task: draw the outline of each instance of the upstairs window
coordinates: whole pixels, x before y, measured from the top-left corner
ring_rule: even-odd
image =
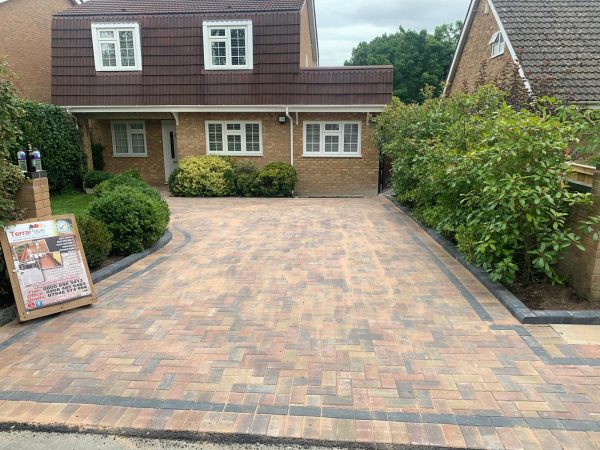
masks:
[[[139,25],[136,23],[103,24],[95,23],[91,25],[96,71],[137,71],[142,70],[142,66],[140,36]]]
[[[505,51],[505,41],[502,32],[496,32],[490,40],[489,44],[491,47],[491,56],[492,58],[503,55]]]
[[[211,154],[235,156],[262,156],[262,131],[260,122],[228,122],[206,121],[207,153]]]
[[[304,122],[304,156],[356,157],[361,156],[361,122]]]
[[[203,23],[204,57],[205,69],[210,70],[241,70],[253,68],[252,21],[243,21],[227,22],[211,21]]]

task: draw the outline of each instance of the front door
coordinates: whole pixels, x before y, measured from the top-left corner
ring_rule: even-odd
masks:
[[[178,164],[177,146],[176,127],[176,121],[162,121],[162,127],[164,159],[165,176],[165,180],[168,181],[169,177]]]

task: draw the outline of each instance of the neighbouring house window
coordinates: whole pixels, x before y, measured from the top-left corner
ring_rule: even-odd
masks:
[[[304,156],[318,156],[355,157],[361,155],[361,122],[304,122]]]
[[[112,127],[113,145],[113,156],[120,157],[143,157],[147,156],[147,152],[145,126],[144,122],[127,122],[120,121],[116,122],[111,122]]]
[[[505,50],[505,41],[502,32],[496,32],[492,37],[489,43],[491,47],[491,57],[493,58],[504,54]]]
[[[220,21],[212,22],[203,22],[204,57],[205,69],[210,70],[232,70],[253,69],[252,21],[218,22]]]
[[[262,128],[260,122],[224,122],[206,121],[207,151],[208,154],[236,155],[243,156],[262,155]]]
[[[96,70],[99,71],[137,71],[142,69],[140,34],[139,25],[136,23],[110,24],[94,23],[91,25],[92,31],[92,37]]]

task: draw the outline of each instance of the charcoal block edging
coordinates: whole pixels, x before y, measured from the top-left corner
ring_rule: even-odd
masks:
[[[409,217],[452,256],[456,260],[468,270],[507,308],[516,319],[523,324],[569,324],[600,325],[600,310],[584,311],[535,310],[529,308],[502,284],[492,281],[484,270],[467,262],[464,256],[454,244],[433,229],[428,227],[416,219],[411,209],[403,205],[392,195],[384,196]]]

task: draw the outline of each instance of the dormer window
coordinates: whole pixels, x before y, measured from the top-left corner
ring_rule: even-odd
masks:
[[[208,21],[203,23],[204,56],[205,70],[247,70],[253,68],[253,58],[252,21]]]
[[[92,36],[95,64],[97,71],[137,71],[142,70],[142,64],[139,23],[94,23],[91,25],[92,31]]]
[[[505,41],[502,32],[496,32],[490,40],[489,44],[491,47],[491,58],[503,55],[505,51]]]

